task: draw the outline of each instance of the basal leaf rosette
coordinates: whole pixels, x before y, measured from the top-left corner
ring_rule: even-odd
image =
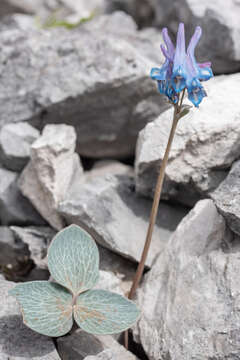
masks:
[[[103,290],[94,290],[93,288],[97,283],[99,276],[99,253],[95,242],[87,232],[75,225],[72,225],[59,232],[53,240],[48,251],[48,265],[50,273],[56,282],[44,281],[36,281],[19,284],[8,293],[15,296],[20,305],[23,316],[24,323],[30,328],[37,332],[47,336],[56,337],[64,335],[70,331],[73,325],[74,320],[84,331],[94,334],[110,334],[122,332],[132,326],[136,321],[141,313],[133,302],[118,294]]]

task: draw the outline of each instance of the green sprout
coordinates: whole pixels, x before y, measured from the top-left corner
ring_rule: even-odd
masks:
[[[48,265],[50,273],[56,282],[46,281],[38,281],[28,282],[16,285],[14,289],[10,290],[9,294],[15,296],[20,305],[23,316],[24,323],[30,328],[37,332],[47,336],[56,337],[64,335],[70,331],[73,325],[74,319],[80,328],[89,333],[96,334],[110,334],[119,333],[126,330],[134,324],[141,313],[133,302],[118,294],[103,290],[94,290],[93,288],[98,281],[99,275],[99,253],[95,242],[89,234],[76,225],[71,225],[58,233],[53,240],[48,251]]]

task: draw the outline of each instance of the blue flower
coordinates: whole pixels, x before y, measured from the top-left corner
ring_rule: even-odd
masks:
[[[153,68],[151,71],[151,75],[152,79],[157,80],[159,92],[166,95],[174,105],[178,102],[180,92],[186,88],[188,92],[188,98],[197,108],[203,98],[207,95],[201,83],[203,81],[209,80],[213,75],[210,62],[200,64],[196,62],[195,56],[194,54],[195,48],[201,36],[202,32],[200,26],[196,27],[194,34],[191,39],[186,52],[185,39],[184,24],[180,22],[177,35],[176,50],[168,34],[168,31],[165,27],[162,31],[163,39],[166,46],[161,45],[161,49],[165,58],[165,62],[161,68]]]

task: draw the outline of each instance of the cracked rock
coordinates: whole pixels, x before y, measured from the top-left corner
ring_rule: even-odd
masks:
[[[137,294],[138,304],[143,311],[140,319],[134,330],[135,340],[141,343],[150,360],[163,360],[167,359],[178,360],[194,359],[203,360],[210,359],[223,360],[227,359],[232,360],[237,359],[240,349],[240,341],[239,336],[240,326],[239,311],[240,241],[239,237],[235,237],[227,228],[224,219],[218,212],[212,200],[201,200],[195,207],[182,221],[150,271],[146,276],[142,285]]]

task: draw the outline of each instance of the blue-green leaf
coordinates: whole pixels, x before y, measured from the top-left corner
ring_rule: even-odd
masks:
[[[15,296],[20,305],[23,316],[23,320],[26,325],[37,332],[48,336],[55,337],[61,336],[69,332],[73,325],[72,306],[72,295],[63,287],[57,284],[45,281],[33,281],[35,282],[30,282],[19,284],[13,289],[9,291],[9,294]]]
[[[87,290],[95,286],[98,280],[99,272],[99,255],[97,247],[94,241],[89,234],[76,225],[71,225],[58,233],[53,240],[49,248],[48,255],[48,265],[50,273],[56,281],[71,291],[75,295]]]
[[[121,332],[132,326],[138,318],[140,314],[139,310],[133,302],[117,294],[102,290],[91,290],[79,295],[74,306],[74,318],[78,325],[86,332],[96,334],[112,334]]]

